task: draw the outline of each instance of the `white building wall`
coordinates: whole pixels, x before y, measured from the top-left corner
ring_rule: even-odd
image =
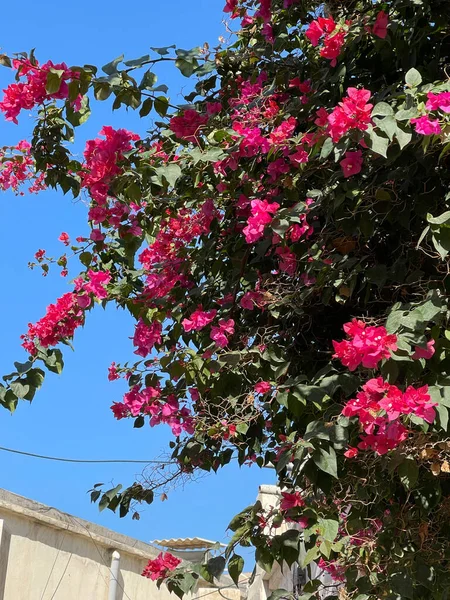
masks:
[[[281,566],[275,562],[270,573],[265,572],[260,566],[256,565],[255,570],[255,575],[252,583],[248,589],[248,600],[266,600],[274,590],[283,589],[289,592],[294,592],[294,569],[292,569],[285,563]],[[280,488],[274,485],[260,485],[257,500],[261,502],[263,510],[269,510],[279,505],[281,498],[281,492]],[[319,592],[320,600],[324,600],[335,593],[338,588],[334,587],[331,577],[326,573],[318,569],[316,563],[312,563],[309,567],[312,577],[320,579],[324,587]],[[278,535],[290,528],[297,527],[293,524],[284,524],[276,530]]]
[[[154,582],[140,575],[148,560],[156,557],[160,550],[152,546],[8,492],[0,489],[0,600],[109,600],[111,554],[116,551],[120,553],[119,573],[116,600],[175,600],[163,585],[159,590]],[[201,583],[195,597],[205,594]]]

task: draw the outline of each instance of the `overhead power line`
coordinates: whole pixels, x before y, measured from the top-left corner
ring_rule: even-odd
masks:
[[[47,460],[63,462],[96,464],[101,463],[122,463],[145,464],[167,464],[171,461],[145,460],[121,459],[81,459],[57,457],[42,455],[34,453],[17,450],[0,446],[0,451],[3,451],[26,456]]]

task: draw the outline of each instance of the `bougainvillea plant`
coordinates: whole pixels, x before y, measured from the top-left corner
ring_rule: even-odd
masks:
[[[274,465],[283,494],[280,506],[264,512],[259,504],[242,511],[229,525],[234,534],[225,553],[192,572],[166,553],[150,563],[144,574],[181,596],[194,586],[199,575],[212,578],[226,567],[236,582],[244,565],[238,547],[254,545],[258,564],[269,570],[275,561],[308,569],[313,561],[340,583],[339,595],[354,600],[449,598],[450,588],[450,328],[449,324],[450,262],[450,3],[446,0],[226,0],[225,13],[235,34],[227,47],[186,51],[160,48],[137,60],[116,59],[102,69],[38,62],[34,55],[1,56],[1,62],[15,71],[16,81],[5,89],[0,107],[5,118],[16,123],[22,112],[35,109],[36,123],[31,143],[21,142],[0,152],[0,188],[37,192],[46,186],[89,198],[90,238],[60,238],[74,257],[70,266],[66,254],[56,261],[71,281],[67,290],[22,337],[27,356],[0,388],[0,403],[12,412],[20,400],[32,400],[47,371],[62,371],[61,344],[70,344],[96,305],[111,303],[128,310],[136,322],[131,336],[137,362],[111,365],[108,379],[126,378],[130,390],[111,406],[114,417],[137,427],[167,424],[174,435],[170,450],[181,474],[222,469],[233,459],[259,467]],[[75,130],[85,122],[96,100],[139,111],[146,127],[157,114],[153,129],[144,135],[106,126],[86,146],[82,162],[70,153]],[[173,106],[153,71],[166,58],[194,81],[184,106]],[[132,501],[152,502],[154,489],[136,483],[127,488],[92,492],[101,504],[126,515]],[[320,598],[320,582],[312,580],[302,590],[302,599]],[[52,261],[39,249],[34,262],[48,272]],[[277,591],[273,598],[289,597],[289,592]]]

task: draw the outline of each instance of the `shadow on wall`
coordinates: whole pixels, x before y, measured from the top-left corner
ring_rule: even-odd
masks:
[[[81,521],[65,513],[60,529],[54,528],[43,523],[0,510],[1,537],[0,542],[0,600],[39,600],[44,597],[75,598],[106,598],[110,583],[110,570],[112,554],[115,548],[102,546],[94,539],[78,535],[69,530],[69,526],[83,527],[89,535],[89,530]],[[140,576],[147,560],[121,552],[120,566],[117,589],[117,600],[125,600],[129,597],[142,597],[142,580]],[[154,584],[148,581],[148,593],[151,598]],[[124,575],[127,581],[127,590],[124,594],[125,584]]]

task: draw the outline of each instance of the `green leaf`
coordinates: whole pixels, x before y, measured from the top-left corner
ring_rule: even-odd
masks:
[[[437,403],[436,410],[438,414],[440,427],[446,432],[448,428],[449,416],[450,401],[445,397],[444,393],[446,389],[440,386],[429,386],[428,392],[433,402]]]
[[[231,558],[228,563],[228,571],[230,576],[233,580],[236,585],[238,585],[239,579],[244,567],[244,560],[241,556],[237,554],[233,554]]]
[[[154,107],[157,113],[162,117],[164,117],[167,113],[169,102],[168,98],[164,96],[160,96],[154,99]]]
[[[394,116],[388,116],[382,119],[374,119],[375,123],[379,129],[388,135],[390,141],[392,141],[394,136],[397,132],[397,123]]]
[[[372,111],[372,117],[377,116],[391,116],[395,113],[394,112],[392,108],[388,103],[384,102],[378,102],[374,107]]]
[[[391,576],[390,580],[392,589],[392,591],[400,595],[401,599],[414,599],[414,594],[413,581],[411,575],[405,572],[397,573]]]
[[[426,511],[429,512],[433,510],[439,503],[442,496],[442,492],[438,480],[429,481],[429,480],[424,482],[424,486],[418,489],[417,488],[413,490],[413,494],[417,503]]]
[[[397,127],[395,132],[395,136],[400,147],[400,149],[402,149],[411,141],[412,137],[412,133],[410,128],[408,128],[405,132],[404,125],[400,126],[397,123]]]
[[[228,352],[230,353],[226,353],[219,356],[219,362],[225,363],[235,367],[236,366],[238,365],[241,360],[241,353],[239,352]]]
[[[339,526],[339,522],[333,519],[329,519],[319,518],[317,523],[317,527],[320,531],[320,535],[326,540],[332,542],[335,540],[338,534]]]
[[[110,508],[114,511],[118,504],[121,499],[117,495],[122,488],[121,483],[115,487],[109,490],[104,493],[99,503],[99,510],[102,511],[106,508]]]
[[[112,75],[116,73],[117,73],[117,67],[122,61],[124,57],[124,55],[123,54],[113,60],[102,67],[102,70],[108,75]]]
[[[190,61],[183,58],[176,58],[175,65],[185,77],[190,77],[198,66],[198,62],[195,59]]]
[[[8,390],[7,390],[2,401],[3,405],[13,414],[15,410],[18,402],[18,398],[15,395],[11,389],[10,389]]]
[[[302,568],[304,568],[312,562],[316,560],[320,555],[320,551],[318,547],[314,546],[308,550],[305,555],[300,561],[300,564]]]
[[[123,62],[125,66],[135,68],[139,68],[143,66],[144,64],[149,62],[151,58],[148,54],[140,57],[138,58]]]
[[[183,595],[188,593],[193,590],[197,582],[198,576],[199,575],[191,573],[185,572],[177,576],[180,578],[177,580],[180,587],[183,593]],[[178,596],[181,597],[183,596]]]
[[[175,186],[176,182],[182,174],[181,168],[176,163],[170,163],[166,165],[156,168],[155,171],[159,177],[164,177],[170,186],[173,187]]]
[[[219,578],[222,574],[225,568],[226,562],[225,558],[221,556],[216,556],[218,557],[211,558],[206,565],[206,569],[211,576],[215,578]]]
[[[404,486],[407,490],[411,490],[416,486],[418,479],[419,472],[419,468],[417,464],[413,458],[407,457],[401,464],[398,469],[398,473],[401,481]]]
[[[255,559],[257,563],[266,573],[270,573],[274,562],[274,558],[272,554],[269,549],[265,546],[260,546],[256,548],[255,555]]]
[[[142,117],[146,117],[152,109],[153,107],[153,99],[151,98],[147,98],[142,104],[141,110],[139,112],[139,116]]]
[[[170,45],[172,46],[162,47],[151,47],[151,51],[152,50],[157,53],[161,56],[165,56],[169,54],[169,49],[172,49],[176,47],[175,45]]]
[[[38,368],[33,368],[27,372],[25,380],[27,384],[31,387],[36,389],[40,388],[45,378],[45,373],[42,369]]]
[[[30,390],[30,386],[24,383],[24,382],[20,380],[16,380],[12,382],[11,381],[10,387],[12,391],[17,398],[22,399],[28,394]]]
[[[157,75],[151,71],[149,70],[145,72],[143,77],[139,86],[139,89],[143,90],[144,89],[152,89],[157,80]]]
[[[1,54],[0,57],[0,65],[3,66],[11,68],[12,66],[11,60],[7,55],[3,54]]]
[[[61,85],[62,79],[62,75],[64,74],[64,70],[50,69],[47,74],[46,81],[46,91],[49,95],[56,94],[59,90]]]
[[[398,111],[395,116],[398,122],[399,121],[409,121],[409,120],[418,116],[419,112],[416,106],[413,107],[408,109],[403,109]]]
[[[83,96],[79,110],[75,110],[72,106],[66,106],[66,117],[68,122],[75,127],[79,126],[86,122],[90,118],[91,112],[89,104],[89,100],[88,96]]]
[[[106,100],[111,94],[112,93],[112,89],[111,85],[107,82],[99,82],[94,84],[94,95],[97,100],[102,101]]]
[[[325,402],[329,400],[329,396],[325,390],[318,386],[312,386],[301,384],[295,386],[296,392],[308,402],[312,402],[318,407],[322,407]]]
[[[267,599],[268,600],[274,600],[291,599],[292,597],[292,592],[288,592],[287,590],[283,589],[278,589],[273,591]]]
[[[450,211],[446,211],[437,217],[433,217],[431,214],[427,214],[427,222],[434,225],[441,225],[445,224],[450,226]]]
[[[416,87],[422,83],[422,77],[420,73],[414,68],[411,68],[406,74],[405,78],[406,84],[410,87]]]
[[[329,452],[322,448],[320,448],[314,452],[312,456],[314,462],[319,469],[331,475],[337,479],[338,478],[337,467],[337,460],[336,453],[333,447],[329,447]]]
[[[90,266],[92,259],[92,253],[85,251],[86,252],[82,252],[79,256],[79,259],[82,264],[87,267]]]
[[[319,549],[322,555],[326,557],[327,559],[331,557],[330,556],[332,549],[333,543],[327,540],[323,540],[319,547]]]
[[[323,144],[322,147],[320,155],[320,159],[325,160],[330,155],[334,148],[334,144],[331,138],[328,137]]]
[[[32,361],[28,361],[24,363],[14,362],[14,365],[18,373],[21,374],[27,373],[32,367],[33,366],[33,362]]]
[[[372,150],[374,152],[386,158],[387,156],[387,151],[389,144],[389,140],[386,136],[381,136],[372,129],[369,133],[368,145]]]
[[[62,354],[59,349],[54,349],[49,351],[44,361],[45,364],[49,371],[59,374],[62,372],[64,364]]]

